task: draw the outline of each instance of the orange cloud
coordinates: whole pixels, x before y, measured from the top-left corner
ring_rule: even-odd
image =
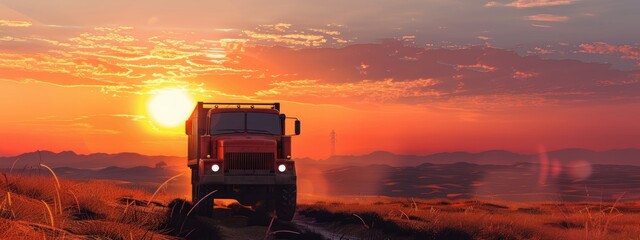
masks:
[[[614,94],[627,101],[635,101],[636,88],[616,90],[602,87],[601,81],[612,81],[608,86],[632,83],[639,73],[611,69],[607,64],[589,63],[576,61],[544,59],[533,56],[522,56],[512,51],[487,47],[477,47],[457,49],[427,49],[406,46],[396,43],[354,45],[337,49],[292,49],[277,47],[247,47],[244,52],[233,52],[229,56],[237,61],[229,62],[224,66],[236,69],[251,69],[242,80],[258,83],[271,82],[250,92],[244,90],[245,94],[254,94],[260,99],[280,98],[303,102],[344,104],[372,102],[387,102],[411,104],[427,104],[431,106],[448,106],[463,105],[466,109],[495,107],[500,108],[535,106],[546,104],[568,104],[587,101],[600,102],[607,101]],[[542,52],[552,53],[543,49],[537,49]],[[580,81],[571,81],[566,79],[580,79]]]
[[[503,4],[493,1],[489,1],[491,2],[488,2],[483,6],[488,7],[500,6]]]
[[[25,39],[9,36],[2,36],[4,37],[0,37],[0,41],[7,42],[22,42],[26,41]]]
[[[308,30],[318,32],[333,36],[337,36],[341,34],[339,31],[323,29],[313,28],[311,28]]]
[[[446,148],[455,149],[465,145],[459,141],[469,137],[469,132],[486,130],[487,134],[473,135],[495,139],[495,132],[510,132],[514,129],[541,133],[529,125],[533,122],[540,128],[540,112],[532,111],[520,125],[502,124],[513,117],[486,122],[486,112],[505,112],[557,106],[571,106],[576,103],[596,103],[605,105],[611,100],[638,103],[637,81],[640,72],[611,69],[609,65],[576,61],[544,59],[534,56],[523,56],[513,51],[489,47],[424,48],[401,40],[367,44],[339,45],[350,41],[341,36],[339,27],[328,25],[325,29],[299,29],[289,24],[275,24],[251,30],[246,36],[233,31],[222,37],[190,32],[173,33],[127,27],[102,27],[74,30],[67,35],[12,35],[8,37],[25,39],[20,48],[0,48],[0,100],[16,103],[2,105],[0,116],[10,122],[3,124],[1,130],[10,139],[22,139],[21,148],[5,147],[9,149],[84,149],[88,151],[133,151],[179,155],[185,152],[184,136],[182,132],[169,137],[157,136],[148,118],[134,108],[154,89],[174,87],[187,89],[198,100],[243,101],[281,101],[287,103],[287,111],[305,119],[311,129],[297,143],[301,152],[317,151],[317,141],[334,128],[344,136],[353,151],[387,148],[401,151],[420,149],[427,145],[436,145],[449,142]],[[613,46],[602,42],[582,45],[583,52],[624,56],[631,59],[638,57],[635,46]],[[370,139],[388,138],[391,131],[398,131],[397,138],[381,142]],[[540,141],[521,133],[514,133],[518,140]],[[434,142],[424,144],[424,135],[433,136]],[[556,122],[557,114],[551,114],[549,122]],[[397,148],[389,147],[386,142],[398,143]],[[414,36],[404,36],[405,41],[413,41]],[[39,111],[24,111],[37,105]],[[442,113],[429,112],[425,109],[436,109]],[[459,131],[461,127],[470,126],[467,131]],[[505,143],[517,142],[510,137]],[[565,119],[575,120],[569,113]],[[455,125],[456,120],[466,124]],[[434,125],[424,124],[431,120]]]
[[[457,69],[459,70],[462,69],[470,70],[478,72],[491,72],[496,71],[497,68],[495,67],[484,64],[476,63],[477,64],[467,65],[457,65],[456,68]]]
[[[565,16],[554,15],[550,14],[539,14],[535,15],[530,15],[524,18],[527,20],[541,22],[565,22],[569,20],[569,17]]]
[[[140,30],[129,27],[95,27],[64,38],[54,38],[50,36],[36,35],[19,38],[10,36],[2,37],[0,41],[22,41],[22,45],[45,49],[36,53],[25,51],[0,50],[0,71],[2,79],[28,84],[43,83],[58,87],[86,87],[97,88],[102,93],[113,96],[134,95],[144,95],[149,88],[172,87],[184,87],[192,91],[215,96],[225,95],[221,92],[205,88],[200,84],[194,84],[190,82],[204,75],[214,74],[221,75],[239,75],[250,70],[226,68],[222,65],[228,60],[226,51],[240,50],[245,40],[235,39],[208,40],[186,34],[180,35],[163,32],[156,32],[157,35],[140,34]],[[234,97],[231,93],[227,97]]]
[[[267,90],[258,91],[255,95],[266,97],[275,96],[279,96],[325,99],[322,101],[328,101],[332,102],[338,99],[348,99],[362,103],[367,102],[371,103],[380,102],[389,102],[396,101],[401,98],[424,97],[441,95],[433,87],[439,82],[432,79],[420,79],[409,81],[395,81],[392,79],[387,79],[382,81],[376,81],[364,80],[353,83],[323,83],[316,80],[304,80],[281,82],[275,82],[271,84],[272,88]]]
[[[585,53],[591,54],[606,55],[619,56],[624,59],[628,59],[637,61],[637,64],[640,68],[640,46],[622,45],[613,45],[602,42],[593,42],[595,43],[581,44],[580,47],[581,48],[580,52]]]
[[[525,79],[537,76],[539,74],[534,72],[514,71],[513,78],[518,79]]]
[[[619,46],[609,44],[602,42],[594,42],[596,43],[585,44],[581,44],[581,52],[595,54],[601,54],[608,55],[619,54],[628,59],[640,60],[640,47],[636,47],[628,45],[617,45]]]
[[[320,35],[304,34],[289,34],[281,35],[275,34],[259,33],[252,31],[243,31],[248,37],[259,40],[271,40],[275,42],[288,44],[293,45],[300,45],[309,47],[313,46],[317,47],[327,42],[327,41],[324,37]]]
[[[485,6],[488,7],[501,6],[517,8],[526,8],[545,7],[554,6],[569,5],[574,3],[578,0],[519,0],[504,4],[493,1],[486,3]]]
[[[550,28],[553,26],[541,24],[531,24],[531,26],[541,28]]]
[[[295,28],[292,24],[284,23],[277,23],[279,24],[265,25],[261,25],[252,30],[246,30],[242,32],[247,36],[249,40],[258,43],[277,43],[289,46],[310,47],[317,47],[324,46],[330,43],[339,45],[350,42],[340,37],[341,33],[340,31],[333,29],[309,28]],[[334,27],[332,24],[326,27]]]
[[[260,39],[224,38],[213,40],[190,34],[181,35],[168,33],[140,34],[141,30],[130,27],[96,27],[67,38],[25,37],[26,43],[49,48],[37,53],[0,52],[0,67],[4,78],[19,81],[30,79],[60,86],[97,86],[102,93],[114,95],[144,95],[148,89],[177,86],[207,95],[253,100],[280,98],[313,103],[328,101],[339,104],[356,101],[369,102],[426,103],[456,101],[464,95],[477,97],[504,94],[506,100],[516,95],[555,91],[560,95],[567,93],[566,98],[585,97],[580,94],[570,94],[567,89],[581,89],[585,92],[603,91],[576,83],[552,87],[551,82],[561,82],[553,74],[555,67],[540,59],[526,60],[514,52],[488,47],[477,47],[442,49],[421,48],[406,44],[401,40],[386,42],[382,44],[358,44],[340,48],[325,48],[299,49],[253,46]],[[310,34],[303,34],[290,23],[260,26],[255,32],[258,37],[295,46],[315,46],[339,33],[317,30]],[[613,71],[579,62],[562,62],[563,66],[575,64],[575,69],[588,69],[593,74],[570,73],[571,77],[591,82],[613,81],[608,86],[629,82],[630,73]],[[602,46],[589,48],[585,44],[584,49],[601,52],[613,52],[612,48]],[[618,48],[628,58],[637,57],[627,48]],[[239,87],[234,81],[251,83]],[[561,98],[554,95],[546,95],[539,98]],[[526,71],[513,69],[523,69],[520,64],[527,64]],[[522,86],[527,86],[527,92],[523,92]],[[590,76],[607,76],[596,79]],[[479,101],[491,98],[474,98]],[[415,39],[412,35],[403,39]]]
[[[552,49],[547,49],[539,47],[536,47],[531,50],[527,51],[528,54],[535,55],[544,55],[556,53],[558,52]]]
[[[6,20],[5,20],[0,20],[0,27],[28,27],[32,26],[32,23],[27,21]]]

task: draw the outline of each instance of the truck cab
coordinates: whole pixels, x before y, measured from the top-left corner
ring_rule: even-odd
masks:
[[[270,212],[275,210],[277,218],[290,222],[295,212],[297,195],[295,164],[291,157],[291,135],[286,135],[286,120],[294,120],[295,135],[300,135],[300,121],[281,113],[279,103],[212,103],[198,102],[193,112],[185,124],[185,131],[188,136],[188,164],[192,174],[192,202],[198,202],[197,211],[203,215],[212,215],[214,198],[236,199],[243,205],[251,205],[258,211]]]

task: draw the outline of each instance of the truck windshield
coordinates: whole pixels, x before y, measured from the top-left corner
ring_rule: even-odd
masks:
[[[210,134],[222,134],[226,133],[249,132],[272,134],[277,135],[281,134],[280,118],[278,114],[264,113],[255,113],[251,112],[247,113],[241,112],[230,112],[226,113],[216,113],[211,115],[211,129]]]

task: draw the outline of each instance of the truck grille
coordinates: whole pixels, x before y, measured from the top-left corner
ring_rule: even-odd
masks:
[[[274,170],[274,153],[270,152],[228,152],[224,154],[225,167],[225,171],[228,170]]]

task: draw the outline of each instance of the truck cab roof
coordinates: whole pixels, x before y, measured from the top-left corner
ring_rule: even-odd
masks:
[[[249,112],[268,113],[279,114],[279,111],[275,109],[259,108],[211,108],[208,112],[208,116],[209,116],[214,113],[233,112]]]

